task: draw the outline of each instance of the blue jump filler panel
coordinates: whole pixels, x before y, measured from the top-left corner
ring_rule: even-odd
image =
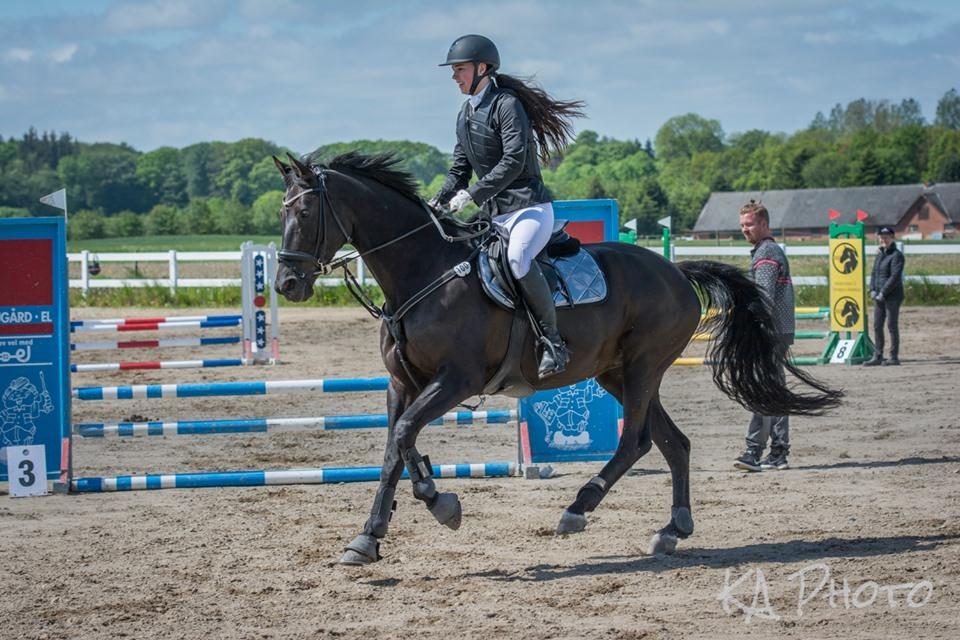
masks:
[[[553,462],[608,461],[617,448],[622,427],[622,408],[618,401],[595,381],[591,379],[574,385],[540,392],[519,401],[518,417],[520,461],[524,464],[533,464]]]
[[[70,381],[67,363],[69,356],[69,318],[65,234],[63,218],[21,218],[17,219],[0,219],[0,481],[8,481],[6,447],[44,445],[47,480],[65,479],[69,471],[70,437]]]
[[[622,426],[622,406],[594,380],[590,379],[575,385],[541,392],[520,400],[518,408],[519,458],[523,464],[584,461],[606,461],[612,456],[617,447]],[[617,201],[612,199],[554,201],[555,218],[569,220],[567,231],[585,244],[618,241],[619,213]]]

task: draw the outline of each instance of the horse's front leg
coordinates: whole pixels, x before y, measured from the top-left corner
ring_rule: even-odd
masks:
[[[482,382],[462,370],[444,366],[403,413],[398,420],[393,433],[395,445],[410,476],[414,496],[425,503],[428,509],[438,522],[452,529],[459,528],[461,521],[461,506],[456,493],[442,493],[437,491],[428,457],[420,453],[415,446],[418,434],[425,425],[453,408],[480,388]]]
[[[399,418],[412,400],[404,386],[395,379],[391,379],[387,392],[387,406],[388,428],[384,458],[379,484],[369,518],[366,522],[362,533],[355,537],[347,546],[339,563],[347,565],[362,565],[372,563],[380,559],[379,549],[380,541],[386,536],[395,505],[394,498],[397,484],[402,474],[403,462],[394,440],[395,426]]]

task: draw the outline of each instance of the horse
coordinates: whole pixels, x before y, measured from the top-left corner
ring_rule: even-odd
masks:
[[[447,217],[435,218],[419,196],[416,181],[389,155],[368,156],[350,152],[323,164],[311,164],[288,155],[289,164],[273,157],[287,188],[281,209],[282,243],[274,288],[295,303],[311,298],[316,276],[343,262],[335,254],[347,244],[353,247],[381,287],[384,298],[380,351],[389,376],[387,395],[388,428],[382,470],[370,515],[362,531],[347,546],[340,563],[362,565],[377,562],[396,505],[393,498],[404,468],[408,470],[415,494],[439,523],[457,530],[463,511],[456,493],[437,491],[428,458],[415,448],[418,435],[424,425],[481,393],[505,357],[513,316],[485,295],[476,270],[462,265],[476,260],[478,240],[451,242],[462,229]],[[689,441],[662,407],[659,390],[662,377],[700,326],[716,334],[709,351],[715,383],[725,394],[748,409],[766,415],[818,415],[839,403],[843,391],[833,390],[792,365],[777,345],[768,303],[757,286],[736,267],[708,261],[671,262],[646,249],[621,242],[585,245],[607,277],[607,297],[600,303],[558,310],[560,328],[573,357],[564,372],[539,380],[532,330],[521,360],[521,372],[536,390],[567,386],[592,377],[624,406],[623,432],[613,457],[582,487],[560,517],[557,534],[572,534],[585,530],[587,518],[622,475],[656,444],[671,470],[673,501],[669,522],[651,537],[650,553],[672,553],[679,541],[694,533],[689,491]],[[810,389],[793,389],[780,374],[784,368]]]

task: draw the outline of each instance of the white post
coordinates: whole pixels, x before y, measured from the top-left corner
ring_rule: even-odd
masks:
[[[178,278],[177,250],[169,250],[168,254],[169,264],[169,272],[170,288],[171,292],[175,293],[177,288]]]
[[[89,265],[89,250],[81,250],[81,273],[80,277],[81,281],[81,288],[83,296],[86,297],[89,289],[89,273],[88,269]]]

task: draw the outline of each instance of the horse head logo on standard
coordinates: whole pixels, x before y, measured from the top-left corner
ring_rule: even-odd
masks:
[[[845,274],[855,271],[859,265],[859,252],[853,244],[844,242],[839,244],[834,248],[831,258],[833,262],[834,268],[837,272]]]
[[[592,378],[625,407],[620,446],[598,475],[584,484],[560,518],[557,533],[570,534],[585,529],[588,517],[623,474],[656,443],[671,466],[674,504],[667,524],[652,537],[651,551],[668,553],[694,530],[689,493],[689,441],[668,416],[658,396],[662,377],[693,336],[705,311],[715,337],[709,356],[719,388],[748,409],[766,415],[817,414],[837,404],[842,395],[791,364],[777,348],[769,311],[757,286],[736,267],[710,261],[672,263],[645,248],[613,241],[580,247],[603,270],[607,295],[590,303],[555,308],[543,274],[536,256],[549,241],[553,220],[552,199],[540,176],[540,159],[565,145],[582,103],[557,101],[543,90],[501,73],[499,51],[483,36],[465,36],[454,43],[446,62],[466,100],[457,120],[482,120],[484,139],[470,138],[473,127],[459,126],[453,165],[443,189],[428,204],[419,197],[416,179],[398,167],[396,158],[347,153],[322,164],[292,158],[275,161],[286,183],[276,290],[293,302],[308,299],[317,276],[338,267],[360,303],[382,321],[382,357],[390,378],[386,399],[391,422],[380,481],[365,528],[347,545],[342,564],[376,563],[394,508],[396,487],[405,468],[409,473],[413,491],[439,523],[456,530],[461,524],[461,504],[455,492],[440,492],[434,479],[438,471],[415,446],[423,426],[484,391],[503,366],[512,336],[521,338],[517,372],[531,390],[553,389]],[[498,236],[507,236],[506,252],[516,291],[516,309],[506,309],[485,293],[477,265],[478,255]],[[350,259],[360,255],[384,292],[385,303],[378,307],[364,294],[347,266]],[[814,391],[802,393],[777,375],[782,366]],[[453,215],[473,202],[481,210],[467,223]],[[334,257],[347,244],[353,250],[339,258]],[[472,263],[469,273],[457,265]]]
[[[851,327],[856,326],[859,321],[861,313],[860,307],[856,300],[849,296],[844,296],[838,299],[832,310],[834,317],[839,324],[844,327]]]

